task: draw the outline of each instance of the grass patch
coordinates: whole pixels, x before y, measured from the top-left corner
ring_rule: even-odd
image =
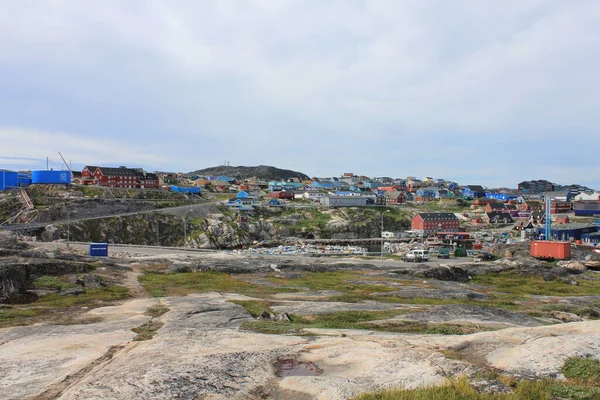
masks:
[[[50,294],[42,297],[34,303],[35,305],[56,308],[64,308],[76,306],[91,306],[96,305],[100,302],[107,302],[121,300],[125,299],[129,297],[129,292],[128,288],[121,286],[112,286],[99,289],[87,289],[83,294],[77,295],[70,295]]]
[[[208,271],[206,272],[196,272],[167,274],[150,272],[140,276],[139,280],[146,290],[154,297],[175,296],[181,296],[193,293],[197,293],[211,291],[229,293],[238,293],[253,296],[263,296],[276,293],[287,292],[297,292],[297,289],[287,288],[276,288],[252,284],[232,277],[228,274],[219,272]]]
[[[333,313],[304,316],[290,315],[291,322],[265,321],[248,321],[243,324],[241,328],[261,333],[274,334],[304,334],[303,329],[355,329],[390,332],[407,333],[444,334],[450,335],[472,333],[473,328],[444,324],[430,324],[418,322],[406,321],[391,323],[370,324],[369,322],[387,319],[416,310],[389,310],[387,311],[344,311]]]
[[[500,291],[518,295],[547,295],[576,296],[595,295],[600,292],[600,281],[590,280],[580,280],[579,285],[575,286],[560,280],[546,281],[541,277],[533,277],[517,274],[513,272],[504,272],[500,273],[490,273],[473,276],[473,283],[491,286]]]
[[[131,329],[138,335],[132,340],[136,341],[140,341],[151,340],[159,329],[164,325],[162,322],[153,319],[138,327]]]
[[[163,305],[157,305],[155,306],[149,307],[144,314],[153,317],[159,317],[171,310]]]
[[[562,372],[566,378],[584,382],[600,384],[600,361],[590,357],[569,357],[566,361],[562,369]]]
[[[60,290],[64,289],[77,287],[77,285],[70,282],[63,278],[60,278],[56,276],[42,276],[35,279],[33,283],[34,288],[39,289]]]
[[[354,399],[357,400],[474,400],[536,400],[569,399],[579,400],[588,399],[597,399],[600,394],[600,388],[590,387],[567,384],[553,380],[535,381],[521,381],[517,383],[512,393],[494,394],[481,394],[474,390],[465,377],[457,380],[448,382],[444,385],[433,387],[410,390],[400,389],[394,389],[373,393],[362,394]]]
[[[25,309],[7,309],[9,310],[0,309],[0,328],[19,325],[26,325],[28,319],[36,317],[40,314],[41,310]]]
[[[255,318],[262,314],[263,312],[274,313],[270,307],[270,303],[266,301],[250,300],[246,301],[238,300],[232,300],[231,302],[235,304],[240,305],[243,307]]]

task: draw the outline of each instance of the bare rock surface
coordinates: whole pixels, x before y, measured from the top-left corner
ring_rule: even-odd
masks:
[[[274,311],[300,315],[308,315],[332,313],[343,311],[378,311],[416,309],[422,308],[422,306],[414,305],[386,303],[371,301],[364,301],[356,303],[330,302],[306,301],[289,301],[287,302],[279,302],[271,307]]]
[[[121,315],[120,318],[109,323],[104,322],[89,324],[60,326],[52,325],[29,326],[0,329],[0,392],[5,400],[19,400],[39,395],[47,389],[59,384],[68,376],[76,373],[104,355],[114,346],[124,345],[132,340],[136,335],[131,329],[140,325],[150,319],[142,314],[150,304],[154,304],[156,300],[135,300],[122,306],[112,307],[113,311]]]
[[[521,326],[532,327],[545,325],[538,320],[525,315],[496,308],[468,305],[454,304],[452,305],[442,305],[426,311],[417,313],[403,315],[397,319],[405,320],[438,323],[447,323],[511,327],[509,326]]]
[[[347,399],[364,392],[394,387],[411,388],[442,383],[448,377],[472,374],[479,363],[522,376],[553,376],[558,374],[564,360],[570,356],[585,354],[600,358],[600,320],[557,325],[512,328],[461,336],[384,333],[365,330],[306,329],[317,336],[266,335],[239,329],[244,322],[254,320],[244,308],[227,300],[238,296],[205,293],[181,297],[168,297],[159,300],[170,311],[157,318],[163,324],[151,340],[133,341],[135,334],[130,330],[150,320],[143,311],[159,302],[154,299],[133,300],[117,306],[99,308],[86,313],[86,317],[101,318],[101,323],[61,326],[28,326],[0,330],[0,388],[11,400],[31,397],[69,399],[195,399],[200,398],[223,399],[272,398],[317,399]],[[505,320],[509,323],[534,324],[510,313],[502,316],[493,310],[474,308],[451,309],[440,307],[427,320],[447,321],[454,313],[471,315],[482,320]],[[291,365],[310,366],[315,373],[308,374],[302,368],[281,374],[276,367],[282,360]],[[458,361],[444,357],[442,350],[455,350],[467,361]],[[308,308],[311,302],[301,302],[298,311]],[[283,304],[287,312],[295,305]]]

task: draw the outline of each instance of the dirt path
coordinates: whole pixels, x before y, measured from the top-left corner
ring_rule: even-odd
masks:
[[[139,276],[143,273],[142,269],[142,265],[134,263],[130,265],[132,270],[126,272],[125,277],[123,281],[123,285],[127,287],[130,291],[131,297],[136,298],[147,298],[151,297],[147,291],[142,286],[139,281]]]

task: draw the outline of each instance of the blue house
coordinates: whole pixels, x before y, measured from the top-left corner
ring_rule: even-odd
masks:
[[[466,198],[474,199],[475,198],[481,198],[486,197],[486,193],[485,188],[484,190],[482,186],[476,185],[468,185],[463,191],[463,196]]]
[[[276,198],[271,198],[268,203],[269,206],[272,207],[285,207],[286,203]]]
[[[236,198],[239,199],[245,199],[249,198],[249,197],[248,193],[244,191],[241,191],[237,193]]]
[[[421,188],[416,191],[416,195],[419,196],[426,198],[433,198],[438,199],[440,198],[440,194],[438,189],[433,187],[429,187],[425,188]]]
[[[311,187],[314,189],[321,190],[332,190],[335,188],[334,187],[333,183],[329,182],[316,182],[316,181],[311,183]]]

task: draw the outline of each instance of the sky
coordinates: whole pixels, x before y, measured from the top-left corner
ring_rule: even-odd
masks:
[[[150,171],[190,171],[218,165],[268,165],[297,170],[312,176],[338,176],[346,172],[371,176],[448,178],[463,184],[515,187],[521,180],[544,179],[563,184],[577,183],[600,189],[600,132],[600,2],[595,0],[386,0],[21,0],[0,2],[0,169],[38,169],[63,167],[58,151],[78,170],[87,165],[142,167]]]

